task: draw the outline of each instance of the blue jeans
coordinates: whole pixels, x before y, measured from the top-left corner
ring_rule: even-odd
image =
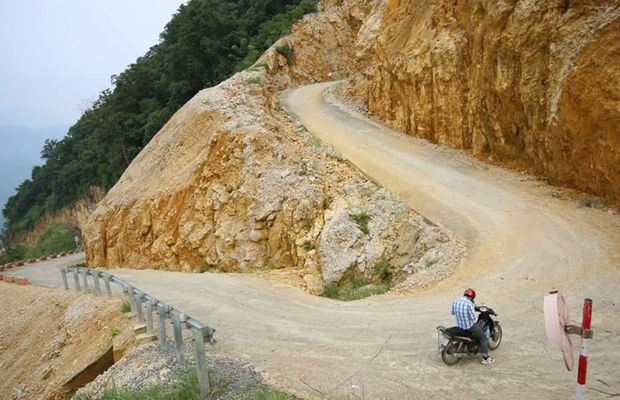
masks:
[[[485,358],[489,357],[489,347],[488,338],[477,324],[474,324],[471,328],[467,329],[467,332],[471,333],[472,337],[478,341],[481,347],[481,355]]]

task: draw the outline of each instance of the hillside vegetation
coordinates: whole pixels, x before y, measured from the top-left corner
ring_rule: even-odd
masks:
[[[215,85],[233,73],[251,65],[259,55],[281,36],[289,33],[292,23],[307,13],[315,10],[316,0],[192,0],[181,7],[164,29],[160,42],[121,73],[112,77],[113,89],[103,91],[94,103],[69,130],[62,140],[47,140],[42,150],[43,166],[33,168],[31,179],[25,180],[18,188],[16,194],[9,199],[4,209],[6,236],[10,238],[21,231],[32,229],[39,217],[48,212],[53,212],[82,198],[89,197],[93,187],[109,190],[134,158],[173,114],[202,88]]]

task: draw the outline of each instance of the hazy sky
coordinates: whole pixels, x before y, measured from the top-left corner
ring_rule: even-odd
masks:
[[[22,125],[34,127],[53,126],[70,126],[78,119],[83,109],[95,99],[100,91],[110,86],[110,76],[119,73],[156,43],[165,25],[184,1],[178,0],[0,0],[0,125]]]

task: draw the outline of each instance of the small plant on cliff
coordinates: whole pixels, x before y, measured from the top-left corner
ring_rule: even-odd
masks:
[[[308,175],[309,172],[307,163],[306,161],[302,161],[300,165],[299,175],[304,176]]]
[[[246,80],[246,83],[251,84],[260,84],[262,80],[261,79],[259,76],[255,76],[257,77],[248,78],[250,79]]]
[[[201,273],[210,272],[218,269],[216,264],[207,263],[199,268],[199,272]]]
[[[391,273],[390,269],[391,267],[388,260],[384,258],[383,258],[376,264],[375,268],[377,275],[378,280],[383,283],[389,283],[391,277]]]
[[[437,263],[438,259],[436,258],[428,257],[425,261],[425,267],[428,268],[432,267],[433,265]]]
[[[310,251],[315,249],[315,245],[312,241],[308,240],[307,240],[303,242],[302,247],[306,252]]]
[[[587,197],[583,197],[580,201],[581,206],[584,207],[590,208],[594,206],[595,202],[593,198],[589,197],[585,196]]]
[[[363,213],[355,214],[351,214],[350,217],[356,223],[358,227],[364,234],[368,234],[369,233],[369,229],[368,224],[371,219],[371,217],[365,212],[361,212]]]
[[[124,301],[121,305],[121,312],[123,313],[127,313],[131,311],[131,306],[129,302],[128,301]]]
[[[290,66],[293,63],[294,59],[294,47],[291,45],[287,43],[284,44],[276,47],[276,52],[284,56],[287,61],[287,62]]]
[[[327,195],[323,200],[323,209],[329,209],[334,200],[333,196],[329,195]]]
[[[116,337],[120,332],[119,328],[115,327],[109,327],[108,331],[108,335],[112,338]]]

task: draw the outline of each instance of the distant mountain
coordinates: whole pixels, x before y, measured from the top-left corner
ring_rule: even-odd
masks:
[[[67,131],[69,127],[61,126],[37,127],[13,126],[4,126],[0,125],[0,208],[3,208],[8,198],[14,194],[17,186],[26,179],[30,178],[32,168],[36,165],[41,165],[42,161],[40,155],[42,147],[46,138],[55,139],[61,138]],[[4,220],[3,216],[0,212],[0,226],[3,226]]]

